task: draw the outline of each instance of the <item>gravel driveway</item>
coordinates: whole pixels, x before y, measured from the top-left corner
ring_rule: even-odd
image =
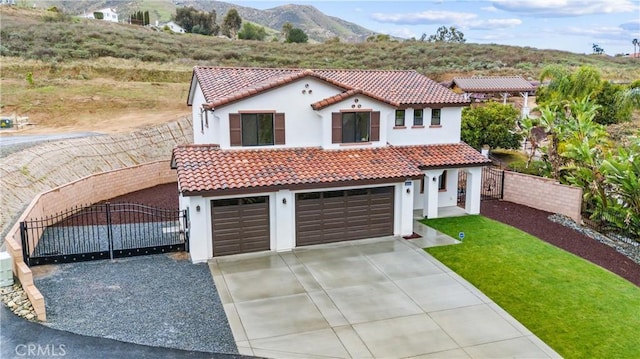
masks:
[[[174,253],[107,260],[33,267],[35,284],[45,297],[48,321],[45,325],[58,329],[80,334],[108,338],[145,345],[218,353],[237,353],[237,348],[208,266],[204,264],[191,264],[184,253]]]

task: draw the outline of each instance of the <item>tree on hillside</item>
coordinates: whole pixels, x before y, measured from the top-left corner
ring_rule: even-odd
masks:
[[[173,18],[174,21],[189,33],[196,33],[206,35],[217,35],[219,31],[219,27],[216,23],[216,12],[212,11],[208,12],[204,11],[199,11],[192,7],[176,8],[176,14]]]
[[[592,44],[593,53],[596,54],[602,54],[604,53],[604,49],[597,44],[595,43]]]
[[[516,122],[519,116],[519,111],[510,105],[505,105],[495,102],[490,102],[483,106],[465,107],[462,112],[461,139],[474,148],[479,149],[486,144],[492,148],[516,149],[520,147],[521,135],[515,132],[516,126]]]
[[[307,35],[302,29],[298,28],[294,28],[292,29],[291,29],[287,38],[286,37],[286,42],[289,43],[305,43],[309,40]]]
[[[149,24],[149,12],[147,11],[141,12],[143,11],[138,11],[130,15],[130,23],[133,24],[138,25],[145,26]]]
[[[253,23],[245,22],[242,28],[238,33],[238,38],[245,40],[254,40],[263,41],[266,36],[266,31],[264,27],[252,24]]]
[[[632,43],[634,47],[634,57],[635,57],[637,50],[636,52],[636,47],[640,44],[637,38],[634,38],[632,41]]]
[[[283,24],[281,31],[282,35],[284,39],[287,39],[289,36],[290,31],[293,29],[293,25],[289,22],[287,22]]]
[[[235,38],[238,31],[242,25],[242,20],[235,8],[231,8],[227,13],[225,17],[221,28],[224,35],[230,38]]]
[[[391,36],[387,34],[375,34],[377,35],[372,35],[368,37],[367,36],[366,42],[387,42],[391,41]]]
[[[464,39],[464,34],[456,28],[457,27],[452,26],[448,28],[445,26],[441,26],[436,30],[436,34],[430,35],[427,41],[430,42],[438,42],[461,43],[465,43],[467,39]],[[420,38],[422,42],[422,39],[427,36],[424,36]]]

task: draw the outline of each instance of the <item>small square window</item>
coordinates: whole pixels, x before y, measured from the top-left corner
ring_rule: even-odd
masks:
[[[431,114],[431,125],[433,126],[437,126],[441,125],[441,109],[432,109]]]
[[[405,124],[405,110],[396,110],[395,113],[395,126],[404,126]]]
[[[413,125],[416,126],[422,126],[423,124],[423,109],[414,109],[414,114]]]

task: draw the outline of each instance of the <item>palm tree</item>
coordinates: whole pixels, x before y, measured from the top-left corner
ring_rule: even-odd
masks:
[[[632,41],[632,42],[634,46],[634,56],[633,56],[635,59],[636,55],[636,48],[640,43],[637,38],[634,38]]]

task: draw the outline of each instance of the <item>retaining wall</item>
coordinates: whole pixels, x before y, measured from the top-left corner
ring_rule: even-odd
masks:
[[[577,223],[581,223],[581,216],[582,198],[583,192],[581,188],[559,184],[553,179],[534,176],[505,170],[504,177],[503,200],[520,204],[546,211],[565,215],[573,219]]]
[[[39,320],[46,320],[45,299],[33,283],[33,276],[29,267],[24,263],[20,235],[19,222],[29,218],[39,218],[77,205],[90,204],[142,189],[177,181],[175,171],[170,169],[171,150],[178,145],[192,142],[191,118],[185,118],[168,124],[124,135],[100,136],[68,140],[38,145],[0,159],[1,169],[0,175],[4,184],[2,188],[2,210],[0,216],[7,251],[13,258],[13,272],[21,283],[33,306]]]

